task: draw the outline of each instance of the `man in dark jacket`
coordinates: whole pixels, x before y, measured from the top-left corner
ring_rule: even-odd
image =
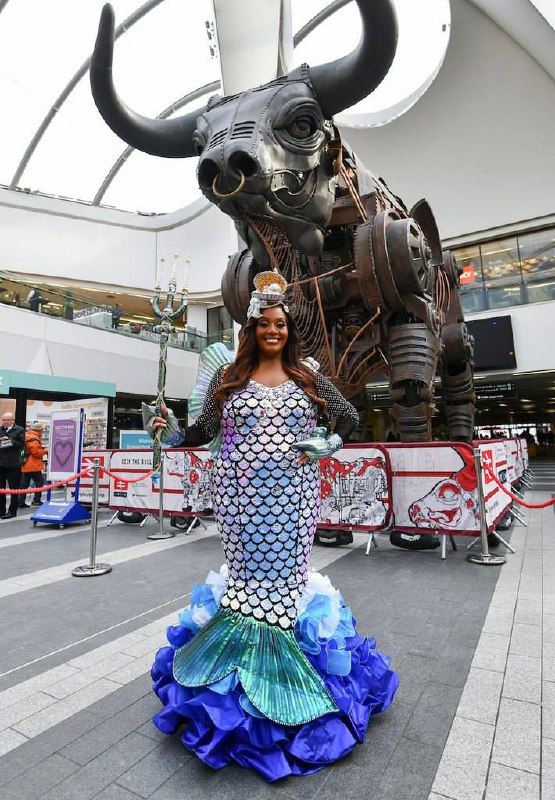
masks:
[[[21,481],[21,453],[25,444],[25,432],[23,428],[15,424],[14,415],[10,412],[5,412],[2,417],[0,428],[0,489],[5,489],[7,485],[11,489],[18,489]],[[10,503],[8,513],[6,513],[6,494],[0,494],[0,519],[9,519],[17,516],[18,500],[18,495],[10,495]]]

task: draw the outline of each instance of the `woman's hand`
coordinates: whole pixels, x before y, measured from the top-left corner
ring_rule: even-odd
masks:
[[[301,453],[297,458],[295,462],[295,464],[299,467],[301,467],[305,465],[311,461],[306,453]]]
[[[152,427],[155,429],[159,429],[163,430],[167,428],[167,421],[168,411],[166,405],[162,401],[161,408],[162,417],[155,416],[152,422]]]

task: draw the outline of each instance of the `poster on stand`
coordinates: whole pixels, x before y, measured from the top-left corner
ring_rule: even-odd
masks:
[[[321,479],[321,504],[319,528],[345,528],[364,531],[375,531],[387,527],[391,513],[390,469],[389,458],[384,446],[361,444],[345,446],[333,456],[319,460]]]
[[[108,398],[87,398],[63,401],[27,400],[26,417],[28,423],[36,421],[42,422],[44,426],[42,437],[43,446],[49,449],[51,428],[51,417],[54,412],[78,410],[83,407],[85,414],[85,422],[83,444],[84,448],[93,447],[97,449],[104,449],[107,445],[108,413]]]
[[[51,418],[50,444],[48,452],[47,477],[50,482],[63,480],[78,472],[80,447],[82,431],[82,411],[78,410],[52,412]]]

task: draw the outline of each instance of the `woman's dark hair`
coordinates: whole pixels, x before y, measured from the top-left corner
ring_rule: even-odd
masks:
[[[258,365],[258,347],[256,339],[256,330],[259,318],[250,317],[241,332],[237,355],[234,362],[225,369],[221,383],[214,393],[214,398],[217,408],[220,413],[225,400],[231,393],[244,387]],[[324,412],[327,402],[317,394],[314,372],[302,362],[299,330],[292,317],[284,311],[287,323],[288,337],[282,353],[282,361],[284,370],[289,377],[295,381],[316,406],[319,414]]]

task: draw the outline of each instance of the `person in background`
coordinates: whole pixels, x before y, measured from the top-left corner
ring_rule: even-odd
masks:
[[[35,287],[33,287],[28,294],[27,299],[29,309],[35,312],[41,312],[43,306],[47,304],[49,301],[42,297],[39,290]]]
[[[112,329],[116,329],[119,327],[120,319],[122,314],[122,310],[117,303],[112,309],[111,313],[112,317],[112,321],[111,325]]]
[[[26,459],[21,468],[21,489],[28,489],[32,481],[37,489],[41,488],[44,484],[43,469],[43,456],[48,452],[42,445],[42,433],[45,426],[39,420],[31,424],[30,428],[25,435],[25,449]],[[29,506],[25,501],[28,495],[19,495],[19,508],[24,508]],[[31,505],[42,505],[40,492],[36,492]]]
[[[7,485],[11,489],[19,489],[21,476],[21,454],[25,445],[25,430],[20,426],[15,424],[14,414],[6,411],[2,416],[0,428],[0,489],[5,489]],[[18,495],[10,494],[10,505],[6,514],[6,494],[0,494],[0,519],[8,519],[16,517],[18,506]]]

